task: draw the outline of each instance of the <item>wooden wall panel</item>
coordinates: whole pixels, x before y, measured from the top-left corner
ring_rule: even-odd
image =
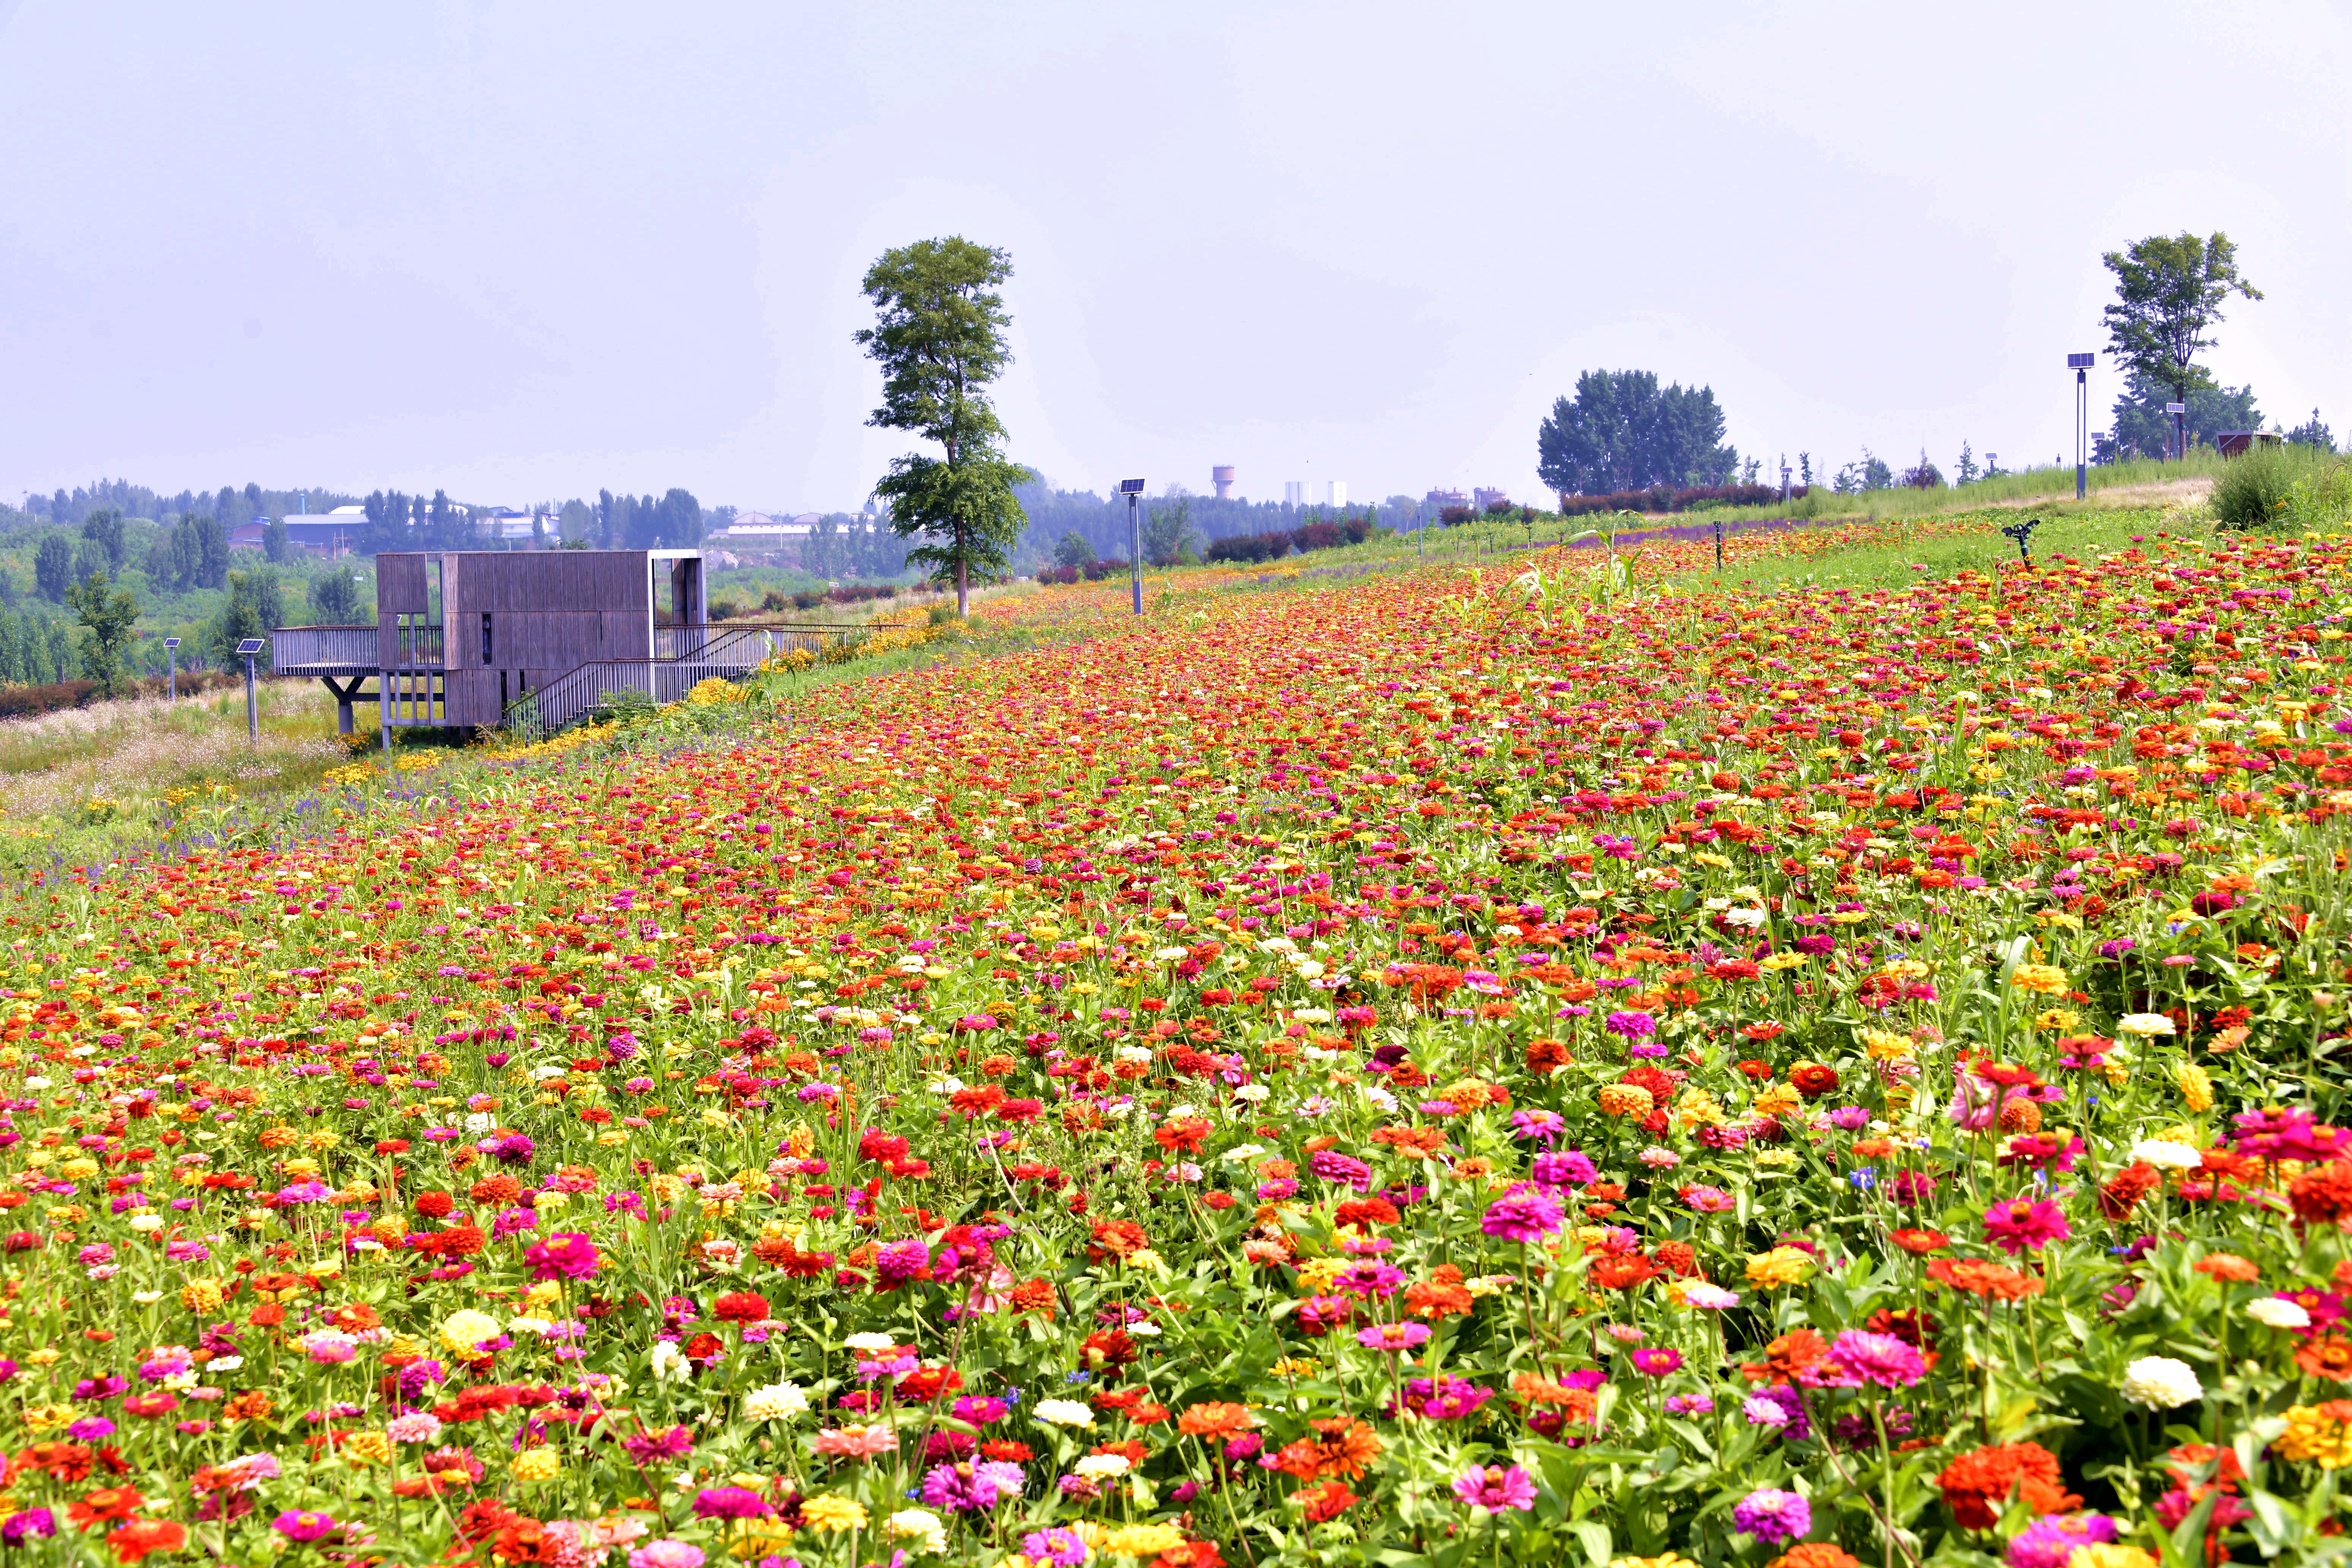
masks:
[[[491,669],[451,669],[447,676],[447,723],[463,728],[499,724],[502,717],[498,702],[498,671]]]
[[[424,614],[428,608],[425,555],[418,552],[384,552],[374,557],[377,581],[379,617],[404,613]]]

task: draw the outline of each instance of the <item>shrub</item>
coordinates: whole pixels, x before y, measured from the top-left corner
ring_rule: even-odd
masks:
[[[1291,531],[1290,536],[1293,547],[1302,552],[1338,546],[1346,541],[1341,525],[1330,520],[1316,520]]]
[[[2210,500],[2218,525],[2225,529],[2244,530],[2280,521],[2291,502],[2296,480],[2315,476],[2318,466],[2299,449],[2261,445],[2225,463]]]
[[[1470,521],[1475,515],[1471,508],[1465,506],[1447,506],[1441,510],[1440,521],[1443,525],[1451,527]]]
[[[1563,497],[1559,515],[1571,517],[1614,511],[1669,512],[1686,510],[1705,503],[1725,506],[1763,506],[1780,500],[1778,487],[1758,484],[1672,489],[1663,487],[1643,491],[1617,492],[1604,495]],[[1806,487],[1792,488],[1791,500],[1807,496]]]
[[[73,679],[45,685],[0,689],[0,718],[25,717],[62,709],[86,706],[100,684],[89,679]]]
[[[800,591],[793,595],[792,601],[793,607],[802,610],[813,610],[824,602],[824,594],[821,591]]]
[[[1082,570],[1077,564],[1063,564],[1041,569],[1036,574],[1036,579],[1041,584],[1074,584],[1082,579]]]

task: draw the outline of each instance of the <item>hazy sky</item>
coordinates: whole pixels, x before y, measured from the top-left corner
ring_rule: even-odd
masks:
[[[489,504],[685,484],[709,506],[852,508],[905,440],[862,426],[878,383],[849,337],[867,318],[856,282],[883,247],[950,232],[1011,249],[1017,361],[1001,393],[1013,454],[1068,488],[1139,474],[1205,490],[1212,463],[1234,462],[1252,498],[1342,478],[1357,500],[1475,483],[1535,493],[1535,426],[1580,368],[1635,366],[1714,385],[1742,452],[1951,462],[1963,437],[2011,464],[2072,454],[2067,351],[2102,347],[2103,252],[2153,232],[2227,230],[2266,300],[2234,304],[2210,363],[2291,425],[2318,405],[2340,434],[2352,427],[2351,4],[1853,5],[1083,5],[107,4],[107,0],[0,0],[0,496],[117,476],[170,489],[232,483],[448,490]]]

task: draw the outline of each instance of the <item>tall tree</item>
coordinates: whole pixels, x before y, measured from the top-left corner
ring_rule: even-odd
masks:
[[[940,447],[942,458],[919,452],[897,458],[875,492],[890,504],[890,526],[902,539],[921,536],[926,542],[906,556],[956,584],[959,615],[967,614],[971,576],[1002,574],[1026,520],[1012,489],[1030,474],[998,450],[1006,433],[985,392],[1012,359],[1003,330],[1011,321],[997,290],[1011,275],[1009,254],[951,236],[894,248],[878,258],[864,279],[863,291],[877,309],[877,326],[858,331],[855,339],[884,370],[883,402],[867,421],[870,426],[908,431]]]
[[[67,599],[83,630],[82,666],[88,677],[100,682],[105,696],[112,699],[123,674],[124,652],[131,639],[138,615],[138,603],[129,589],[111,585],[103,573],[93,571],[81,582],[68,587]]]
[[[64,534],[52,532],[41,539],[35,556],[35,576],[37,591],[53,603],[63,604],[73,580],[73,547]]]
[[[229,553],[226,523],[222,516],[197,518],[198,570],[197,587],[217,589],[226,587],[227,583]]]
[[[1196,535],[1190,520],[1191,497],[1179,496],[1172,506],[1150,508],[1140,528],[1144,559],[1153,566],[1169,567],[1179,563]]]
[[[1559,398],[1538,429],[1538,476],[1560,496],[1602,494],[1665,486],[1722,483],[1736,471],[1739,459],[1736,448],[1722,443],[1727,421],[1709,387],[1685,387],[1675,383],[1661,388],[1654,372],[1595,370],[1580,374],[1574,398]]]
[[[2205,240],[2187,232],[2175,237],[2152,236],[2133,244],[2126,252],[2106,252],[2102,261],[2116,277],[2117,299],[2104,309],[2111,354],[2136,381],[2171,388],[2173,401],[2187,402],[2191,389],[2214,385],[2210,374],[2193,363],[2196,353],[2214,342],[2206,333],[2222,318],[2221,306],[2231,292],[2257,300],[2263,296],[2238,274],[2234,245],[2220,231]]]

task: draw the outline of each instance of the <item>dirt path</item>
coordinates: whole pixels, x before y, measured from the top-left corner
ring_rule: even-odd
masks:
[[[2090,490],[2087,500],[2093,505],[2136,506],[2196,505],[2209,498],[2215,485],[2211,476],[2188,476],[2179,479]],[[2011,509],[2041,508],[2067,498],[2045,496],[1990,502],[1993,507]]]

